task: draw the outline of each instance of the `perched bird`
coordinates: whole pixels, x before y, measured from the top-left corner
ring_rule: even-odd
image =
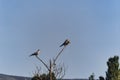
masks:
[[[30,55],[31,56],[37,56],[40,52],[39,48],[37,51]]]
[[[63,44],[59,45],[61,46],[59,47],[66,46],[71,42],[67,39],[66,39]]]

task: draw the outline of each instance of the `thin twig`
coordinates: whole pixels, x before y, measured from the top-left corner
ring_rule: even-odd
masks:
[[[54,60],[54,65],[57,59],[63,51],[64,50],[66,46],[64,46],[62,50],[58,53]]]
[[[36,57],[39,61],[43,63],[43,64],[48,70],[49,71],[50,71],[49,66],[48,68],[47,64],[46,64],[41,60],[43,59],[40,59],[37,55]]]

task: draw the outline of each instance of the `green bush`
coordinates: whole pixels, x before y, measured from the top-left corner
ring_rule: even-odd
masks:
[[[31,80],[50,80],[50,75],[48,74],[43,74],[41,75],[37,74],[33,76]],[[52,80],[56,80],[56,78],[53,72],[52,74]]]

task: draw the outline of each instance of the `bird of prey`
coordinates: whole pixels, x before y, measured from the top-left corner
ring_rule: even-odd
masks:
[[[39,48],[37,51],[30,55],[31,56],[37,56],[40,52]]]
[[[59,45],[61,46],[59,47],[66,46],[71,42],[67,39],[66,39],[63,44]]]

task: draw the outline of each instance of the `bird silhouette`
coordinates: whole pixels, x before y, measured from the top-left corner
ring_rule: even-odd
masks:
[[[38,56],[38,55],[40,52],[39,48],[37,51],[30,55],[31,56]]]
[[[63,44],[59,45],[61,46],[59,47],[66,46],[71,42],[67,39],[66,39]]]

